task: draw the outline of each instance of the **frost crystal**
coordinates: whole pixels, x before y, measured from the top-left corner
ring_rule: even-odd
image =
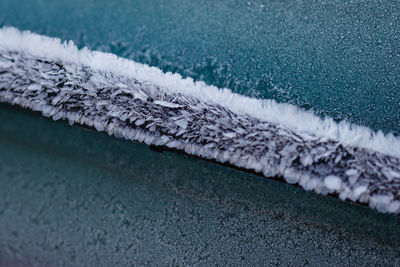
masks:
[[[14,104],[37,111],[48,117],[67,120],[71,124],[75,123],[89,126],[114,136],[145,143],[149,145],[165,146],[204,158],[255,171],[268,177],[273,176],[283,177],[287,182],[321,194],[338,193],[340,198],[366,203],[382,212],[400,213],[400,141],[394,136],[374,135],[366,128],[350,126],[344,123],[336,124],[330,120],[322,120],[293,106],[243,97],[232,93],[227,89],[222,90],[172,74],[163,74],[160,70],[118,58],[114,55],[77,49],[72,43],[62,44],[57,40],[5,27],[0,33],[0,102]]]

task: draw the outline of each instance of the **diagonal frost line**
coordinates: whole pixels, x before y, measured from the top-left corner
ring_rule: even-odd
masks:
[[[266,121],[246,113],[240,113],[218,103],[204,101],[194,96],[165,89],[155,84],[138,79],[133,75],[125,75],[121,73],[97,69],[88,65],[36,56],[17,49],[4,48],[0,47],[0,102],[14,104],[37,111],[56,120],[63,119],[73,123],[90,126],[114,136],[145,143],[149,145],[164,146],[183,151],[190,154],[261,173],[267,177],[282,176],[285,181],[322,194],[337,193],[340,199],[365,203],[381,212],[400,213],[400,158],[364,147],[352,146],[331,138],[295,130],[282,124]]]

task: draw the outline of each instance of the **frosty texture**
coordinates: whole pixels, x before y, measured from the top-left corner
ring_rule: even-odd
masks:
[[[12,28],[1,31],[0,60],[0,101],[29,108],[55,120],[64,119],[70,122],[93,127],[114,136],[158,146],[163,146],[183,151],[190,154],[262,173],[266,177],[282,177],[288,182],[322,194],[337,193],[339,198],[366,203],[382,212],[400,213],[400,159],[397,155],[399,151],[394,149],[392,153],[385,153],[390,145],[395,148],[399,141],[392,136],[372,135],[368,129],[353,127],[345,123],[338,125],[330,121],[323,121],[311,114],[299,110],[292,106],[260,101],[235,95],[227,90],[220,91],[216,88],[194,83],[189,80],[182,80],[178,75],[164,74],[158,70],[101,53],[92,53],[86,50],[78,51],[72,44],[63,45],[58,41],[29,33],[22,34]],[[272,113],[282,109],[282,119],[276,114],[268,117],[268,112]],[[309,124],[311,130],[305,131]]]

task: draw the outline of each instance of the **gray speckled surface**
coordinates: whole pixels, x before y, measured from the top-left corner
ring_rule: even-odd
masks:
[[[269,265],[400,265],[399,237],[400,233],[400,219],[396,216],[379,214],[365,207],[305,192],[298,188],[171,152],[165,151],[161,153],[150,150],[147,146],[117,139],[96,132],[69,126],[62,122],[53,122],[37,115],[2,105],[0,109],[0,231],[0,265],[24,265],[38,263],[42,265],[101,266],[120,265],[228,265]]]

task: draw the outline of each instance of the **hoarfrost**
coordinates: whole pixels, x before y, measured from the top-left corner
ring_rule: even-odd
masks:
[[[70,123],[83,124],[116,136],[152,145],[160,145],[184,151],[191,154],[255,171],[266,176],[281,176],[289,183],[298,184],[304,188],[322,194],[337,192],[340,198],[366,203],[382,212],[400,213],[400,140],[394,136],[375,133],[364,127],[353,126],[343,122],[338,124],[329,119],[324,120],[290,105],[249,98],[235,94],[226,89],[220,89],[187,79],[183,79],[177,74],[164,74],[158,69],[146,66],[108,54],[77,49],[72,42],[62,44],[59,40],[17,30],[13,28],[3,28],[0,32],[0,101],[32,109],[56,120],[65,119]]]

